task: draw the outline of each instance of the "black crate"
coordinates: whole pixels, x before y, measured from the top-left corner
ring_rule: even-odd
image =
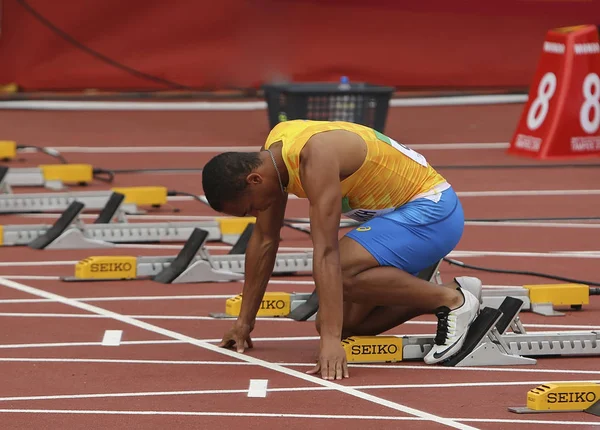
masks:
[[[272,128],[280,122],[288,120],[301,119],[328,121],[345,121],[368,126],[380,132],[384,131],[390,100],[394,91],[393,87],[378,86],[365,83],[351,83],[349,89],[340,89],[337,83],[285,83],[280,84],[268,84],[263,86],[264,93],[268,108],[269,123]]]

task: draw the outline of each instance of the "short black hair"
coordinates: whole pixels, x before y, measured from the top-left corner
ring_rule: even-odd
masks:
[[[259,152],[226,152],[213,157],[204,167],[202,173],[202,182],[204,193],[211,207],[218,212],[222,212],[224,203],[235,199],[242,195],[247,185],[245,178],[249,174],[262,163]]]

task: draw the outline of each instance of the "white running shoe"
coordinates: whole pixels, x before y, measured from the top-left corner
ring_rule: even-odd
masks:
[[[455,278],[454,277],[454,281],[462,288],[468,291],[474,295],[478,300],[480,304],[483,304],[482,293],[482,281],[475,277],[464,276]]]
[[[468,330],[473,322],[479,314],[480,304],[476,296],[462,286],[457,289],[462,293],[464,299],[464,303],[456,309],[451,310],[447,307],[441,307],[435,312],[438,319],[437,331],[433,346],[429,353],[424,357],[425,363],[432,364],[444,361],[458,352],[465,342]]]

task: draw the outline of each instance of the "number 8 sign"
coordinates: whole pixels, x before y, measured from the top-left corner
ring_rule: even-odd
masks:
[[[555,29],[548,32],[526,104],[510,144],[508,154],[521,155],[540,159],[561,158],[578,158],[600,155],[600,46],[596,26],[579,26],[562,29]]]
[[[530,130],[535,130],[539,128],[545,120],[548,113],[550,100],[554,94],[556,89],[557,81],[556,75],[551,72],[547,72],[540,81],[537,91],[537,95],[530,107],[528,111],[527,120],[527,125]]]
[[[582,93],[584,97],[584,101],[581,106],[579,117],[581,130],[589,134],[593,134],[597,132],[600,127],[600,78],[597,73],[591,72],[585,77],[582,87]],[[543,123],[548,113],[550,100],[555,92],[557,84],[557,79],[555,74],[551,72],[547,72],[540,81],[537,91],[537,95],[529,108],[527,116],[527,127],[533,131],[539,128]]]
[[[583,84],[583,90],[584,102],[582,105],[580,112],[580,123],[583,130],[584,131],[589,134],[593,134],[597,132],[600,127],[600,77],[595,73],[590,73],[585,77]]]

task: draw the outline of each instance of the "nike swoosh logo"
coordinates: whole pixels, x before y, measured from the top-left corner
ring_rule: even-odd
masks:
[[[466,332],[462,334],[462,336],[451,345],[443,351],[441,352],[435,352],[433,355],[434,358],[437,359],[441,357],[445,354],[451,349],[465,336]]]

